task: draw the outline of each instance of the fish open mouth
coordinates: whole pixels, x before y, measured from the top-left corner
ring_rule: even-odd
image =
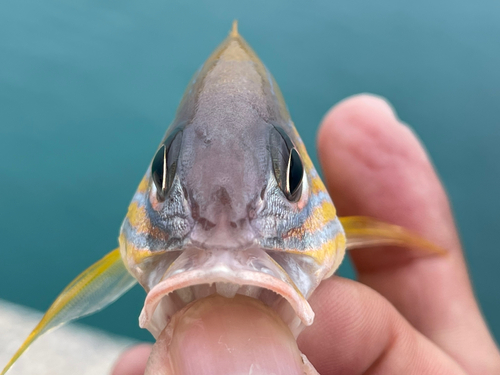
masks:
[[[263,249],[255,248],[240,250],[220,250],[191,248],[184,251],[179,256],[169,267],[158,284],[149,291],[139,320],[140,326],[149,330],[157,338],[175,313],[191,302],[217,293],[225,297],[231,298],[238,294],[249,296],[260,300],[278,313],[296,337],[304,327],[313,323],[314,313],[303,294],[292,280],[286,270]]]

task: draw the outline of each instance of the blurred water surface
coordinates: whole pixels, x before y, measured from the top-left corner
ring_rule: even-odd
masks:
[[[173,115],[190,77],[226,35],[234,18],[239,19],[241,32],[261,57],[280,84],[295,123],[313,157],[315,134],[320,119],[330,106],[349,95],[361,92],[373,92],[387,97],[394,105],[401,119],[412,125],[426,145],[451,196],[476,291],[489,324],[498,340],[500,336],[499,263],[498,241],[500,202],[500,115],[498,103],[500,96],[500,2],[494,0],[473,2],[462,0],[403,2],[395,0],[334,2],[330,1],[185,1],[153,0],[108,2],[104,1],[18,0],[0,2],[0,199],[1,211],[0,298],[45,310],[56,295],[78,273],[117,245],[118,229],[132,195]],[[137,288],[104,312],[83,321],[113,332],[143,339],[150,335],[138,328],[137,321],[144,297],[144,291]],[[348,266],[341,267],[342,275],[353,275]]]

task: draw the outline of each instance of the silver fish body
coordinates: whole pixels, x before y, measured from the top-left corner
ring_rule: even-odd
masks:
[[[345,237],[334,207],[317,174],[294,127],[277,85],[269,72],[239,34],[234,30],[205,63],[193,79],[143,181],[134,197],[128,214],[121,228],[120,243],[122,255],[129,269],[149,293],[139,322],[157,336],[175,312],[185,304],[205,295],[217,292],[227,296],[237,293],[255,296],[277,309],[297,335],[301,326],[295,315],[306,325],[312,324],[314,314],[306,300],[322,279],[330,275],[342,260],[345,249]]]

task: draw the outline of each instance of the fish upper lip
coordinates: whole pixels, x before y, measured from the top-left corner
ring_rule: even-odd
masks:
[[[305,298],[287,274],[263,249],[255,248],[240,250],[211,250],[192,248],[184,251],[172,264],[168,269],[160,282],[151,289],[147,295],[139,320],[140,327],[149,329],[154,335],[159,334],[174,313],[180,309],[173,306],[167,306],[157,310],[164,310],[159,314],[168,315],[160,317],[165,322],[158,325],[154,320],[155,313],[163,298],[180,289],[202,284],[211,284],[220,282],[236,284],[242,286],[254,286],[269,290],[283,297],[276,303],[281,303],[286,300],[295,314],[305,326],[311,325],[314,318],[314,312]],[[299,322],[293,322],[298,327],[290,327],[298,329]],[[281,305],[281,309],[289,308]],[[167,303],[174,304],[170,299]]]

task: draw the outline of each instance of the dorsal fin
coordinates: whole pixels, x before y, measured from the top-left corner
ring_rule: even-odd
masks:
[[[230,36],[233,37],[237,37],[239,36],[238,27],[238,21],[236,20],[234,20],[232,24],[232,28],[230,32]]]

